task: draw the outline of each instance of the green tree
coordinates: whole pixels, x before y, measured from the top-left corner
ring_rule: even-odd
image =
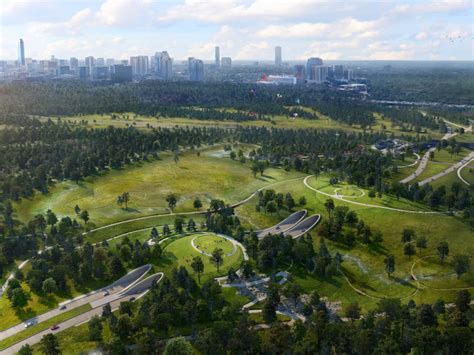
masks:
[[[59,345],[57,338],[54,334],[50,333],[43,336],[40,342],[40,348],[43,354],[46,355],[58,355],[62,354]]]
[[[345,310],[345,316],[352,321],[359,319],[361,314],[361,309],[358,303],[357,302],[353,302],[348,305]]]
[[[173,211],[176,206],[177,202],[177,198],[175,194],[171,193],[169,194],[168,194],[166,198],[166,202],[168,203],[168,206],[172,212]]]
[[[277,317],[276,310],[276,305],[268,299],[264,302],[264,304],[262,310],[262,316],[264,320],[267,324],[270,324],[276,321]]]
[[[443,241],[439,243],[437,247],[437,252],[440,260],[443,265],[445,260],[449,253],[449,246],[447,242],[445,241]]]
[[[193,206],[195,209],[199,209],[203,206],[201,201],[199,197],[196,197],[193,202]]]
[[[89,219],[89,214],[87,210],[82,210],[80,216],[80,217],[84,222],[86,225],[87,223],[88,222],[90,218]]]
[[[26,344],[22,346],[18,352],[17,355],[31,355],[33,354],[33,350],[29,344]]]
[[[404,255],[408,256],[410,261],[411,257],[412,256],[416,254],[416,250],[414,244],[411,242],[406,242],[404,246]]]
[[[181,337],[176,337],[178,338],[173,338],[167,341],[163,354],[164,355],[190,355],[194,354],[194,351],[191,345],[185,338]]]
[[[11,302],[14,308],[22,308],[27,305],[28,301],[28,299],[27,295],[23,290],[21,287],[19,288],[15,288],[12,292]]]
[[[334,201],[331,199],[327,199],[324,205],[328,213],[330,219],[332,216],[332,211],[334,210],[335,206]]]
[[[419,250],[419,254],[421,255],[421,250],[427,248],[427,239],[423,236],[418,236],[416,240],[416,246]]]
[[[217,269],[218,274],[219,273],[219,269],[221,265],[222,265],[224,261],[223,256],[223,250],[219,248],[215,248],[212,253],[210,259],[211,263],[215,265]]]
[[[385,269],[387,273],[389,278],[390,278],[391,274],[395,271],[395,257],[391,254],[384,259],[385,267]]]
[[[465,255],[455,255],[453,258],[453,267],[458,279],[465,273],[467,273],[470,269],[470,263],[469,256]]]
[[[89,340],[94,341],[101,341],[102,339],[102,332],[103,328],[101,320],[99,316],[95,315],[89,320],[88,325],[88,334]]]
[[[42,290],[47,294],[55,293],[58,289],[56,282],[53,278],[49,277],[50,278],[45,279],[42,284]]]
[[[455,304],[457,309],[462,313],[463,313],[467,312],[470,308],[471,298],[470,292],[467,290],[462,290],[457,292],[455,300]]]
[[[405,228],[402,233],[402,237],[401,239],[402,243],[406,243],[410,242],[414,239],[415,235],[415,231],[414,230],[409,228]]]
[[[200,256],[196,256],[192,258],[191,266],[194,272],[197,274],[198,278],[198,282],[200,283],[200,277],[201,275],[204,271],[204,265],[203,261]]]

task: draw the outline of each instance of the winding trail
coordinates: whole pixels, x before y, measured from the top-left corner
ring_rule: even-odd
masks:
[[[414,162],[408,165],[400,165],[396,167],[398,168],[405,168],[415,166],[419,162],[421,158],[419,154],[415,153],[413,153],[417,158]]]
[[[474,289],[474,286],[467,287],[451,288],[438,288],[430,286],[429,286],[418,280],[417,276],[414,272],[415,265],[422,261],[423,260],[438,256],[435,254],[431,254],[420,258],[415,261],[414,262],[411,267],[411,271],[410,271],[412,279],[416,281],[418,285],[418,288],[421,288],[421,286],[431,289],[439,291],[454,291],[469,290]]]
[[[336,194],[330,194],[319,190],[313,187],[308,184],[308,179],[314,176],[310,175],[304,178],[304,185],[311,190],[315,191],[317,193],[324,195],[328,197],[335,198],[344,202],[365,207],[382,209],[389,210],[397,212],[411,213],[418,214],[445,214],[445,212],[431,211],[425,211],[409,210],[391,207],[368,204],[345,199]]]
[[[201,236],[196,236],[191,240],[191,244],[194,249],[201,254],[206,256],[210,257],[213,255],[198,248],[195,243],[195,240]],[[231,252],[226,254],[224,254],[228,257],[229,257],[235,254],[237,250],[237,242],[236,244],[234,239],[227,237],[223,236],[221,237],[232,243],[233,248]]]

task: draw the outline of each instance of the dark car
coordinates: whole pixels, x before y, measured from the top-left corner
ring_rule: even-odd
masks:
[[[55,330],[59,329],[59,327],[56,323],[55,325],[53,325],[50,329],[54,331]]]

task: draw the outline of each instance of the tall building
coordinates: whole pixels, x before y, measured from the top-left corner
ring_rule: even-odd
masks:
[[[148,56],[136,56],[130,58],[130,63],[132,67],[132,72],[133,76],[140,77],[144,76],[148,74],[149,68],[149,63]]]
[[[85,65],[88,69],[88,76],[92,76],[94,65],[95,67],[95,60],[93,56],[89,56],[85,58]]]
[[[215,49],[215,66],[218,67],[220,66],[220,50],[219,46],[216,46]]]
[[[275,65],[277,66],[281,66],[282,64],[282,50],[281,46],[276,46],[275,49]]]
[[[69,61],[70,68],[76,75],[78,74],[78,70],[79,62],[77,58],[73,57],[71,57]]]
[[[18,65],[21,66],[25,66],[26,62],[25,61],[25,51],[23,38],[19,40],[18,55]]]
[[[203,81],[204,77],[204,65],[202,60],[196,59],[192,57],[190,57],[189,59],[188,57],[189,75],[189,79],[192,81]]]
[[[319,65],[323,65],[323,60],[320,58],[314,57],[307,59],[306,72],[306,73],[308,81],[313,81],[315,80],[313,75],[314,71],[313,72],[313,67]]]
[[[294,67],[295,71],[295,75],[296,81],[298,84],[302,84],[304,83],[306,78],[305,67],[304,65],[295,65]]]
[[[349,69],[345,69],[343,73],[343,79],[344,79],[348,81],[354,80],[353,79],[353,71]]]
[[[111,78],[113,82],[119,83],[128,82],[132,81],[132,67],[127,65],[121,65],[123,64],[119,65],[114,65],[111,69]]]
[[[114,65],[115,64],[115,60],[112,58],[107,58],[106,61],[106,66],[110,67]]]
[[[232,67],[232,61],[231,57],[222,57],[221,60],[221,66],[224,68],[228,68]]]
[[[316,65],[312,67],[312,77],[313,77],[312,81],[316,83],[322,83],[328,79],[329,68],[328,66],[320,65]]]
[[[157,76],[164,79],[171,79],[172,77],[172,60],[167,51],[163,51],[161,52],[157,52],[154,57],[154,69]]]
[[[105,59],[103,58],[97,58],[95,62],[95,64],[97,67],[101,67],[105,66]]]
[[[337,79],[343,79],[344,75],[344,69],[343,65],[334,65],[334,69],[333,70],[334,74],[334,78]]]

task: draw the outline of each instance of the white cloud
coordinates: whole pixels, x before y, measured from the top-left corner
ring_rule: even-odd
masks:
[[[428,33],[424,32],[422,32],[418,33],[415,37],[415,39],[421,41],[426,39],[427,37],[428,39]]]
[[[377,35],[377,30],[378,25],[377,21],[361,21],[354,18],[347,18],[331,23],[299,23],[286,26],[280,25],[270,25],[257,32],[258,36],[266,38],[274,37],[275,38],[347,38],[360,36],[363,38],[369,38]]]
[[[429,1],[412,4],[402,4],[395,7],[393,12],[396,14],[409,15],[416,15],[430,13],[443,13],[463,11],[470,9],[472,10],[473,3],[469,0],[433,0]]]
[[[151,18],[153,1],[151,0],[106,0],[101,6],[99,10],[96,14],[96,16],[99,22],[109,26],[120,25],[120,26],[134,24],[143,24],[142,21]]]

